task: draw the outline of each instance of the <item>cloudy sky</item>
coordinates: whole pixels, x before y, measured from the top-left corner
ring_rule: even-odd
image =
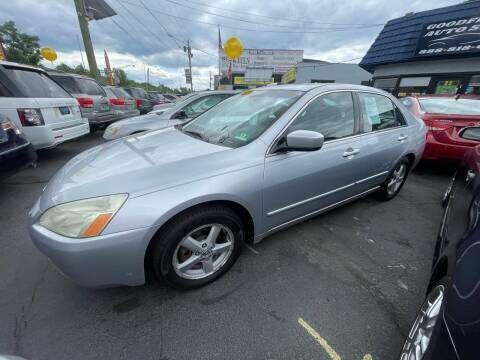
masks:
[[[108,51],[112,67],[123,67],[130,78],[141,81],[145,79],[145,66],[150,68],[151,82],[176,87],[185,86],[183,72],[187,59],[181,48],[188,38],[194,46],[192,63],[195,89],[206,89],[209,84],[209,72],[218,73],[217,43],[218,39],[217,25],[221,28],[222,42],[230,36],[238,36],[246,48],[304,49],[304,57],[333,61],[344,61],[361,57],[368,49],[382,27],[382,23],[411,11],[415,12],[454,4],[460,2],[449,0],[400,0],[394,1],[378,0],[172,0],[105,0],[119,14],[113,18],[90,22],[90,28],[99,68],[104,68],[103,49]],[[73,0],[14,0],[0,7],[0,22],[14,20],[23,31],[40,36],[40,45],[54,48],[59,55],[54,65],[63,62],[70,65],[77,65],[82,62],[80,51],[81,38]]]

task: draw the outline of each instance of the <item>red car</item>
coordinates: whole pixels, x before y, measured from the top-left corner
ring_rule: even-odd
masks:
[[[416,116],[424,121],[427,127],[427,137],[426,146],[422,158],[426,160],[461,161],[469,148],[478,145],[478,142],[462,139],[459,135],[464,127],[480,126],[480,97],[474,97],[458,96],[452,97],[423,95],[416,97],[407,97],[402,99],[403,104]]]

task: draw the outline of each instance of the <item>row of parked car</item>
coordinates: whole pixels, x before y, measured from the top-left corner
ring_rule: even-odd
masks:
[[[164,106],[171,106],[181,98],[173,94],[161,94],[154,92],[147,92],[143,89],[131,87],[102,86],[94,79],[84,76],[56,71],[47,71],[34,67],[16,63],[1,61],[0,67],[0,170],[13,168],[35,160],[35,150],[55,147],[60,143],[85,135],[92,130],[101,129],[116,121],[149,112],[157,105]]]

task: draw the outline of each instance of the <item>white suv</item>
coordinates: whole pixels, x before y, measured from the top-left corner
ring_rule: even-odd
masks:
[[[0,61],[0,113],[14,121],[21,129],[33,146],[38,149],[53,147],[60,143],[86,134],[90,132],[88,120],[82,118],[77,100],[54,81],[43,70],[29,66],[10,62]]]

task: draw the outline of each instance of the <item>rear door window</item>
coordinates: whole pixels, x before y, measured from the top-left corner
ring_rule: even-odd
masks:
[[[405,125],[405,119],[399,110],[390,99],[382,95],[367,93],[358,93],[363,121],[363,131],[367,132],[383,130],[397,127]]]
[[[14,97],[31,98],[70,98],[71,95],[44,73],[32,70],[12,67],[4,66],[4,74],[15,84],[15,89],[11,89]]]

